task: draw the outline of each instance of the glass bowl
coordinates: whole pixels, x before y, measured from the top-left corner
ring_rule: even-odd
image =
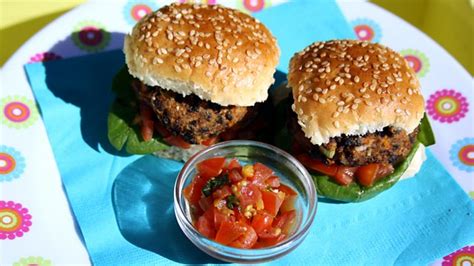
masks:
[[[287,254],[297,247],[305,238],[314,219],[317,207],[317,194],[311,177],[303,165],[288,153],[274,146],[254,141],[236,140],[219,143],[209,147],[199,152],[189,159],[180,172],[176,181],[174,189],[174,209],[178,224],[188,238],[200,249],[211,256],[224,261],[240,263],[257,263],[272,260]],[[183,194],[183,190],[192,180],[197,173],[196,164],[204,160],[213,157],[237,158],[243,164],[252,164],[259,162],[273,169],[283,183],[293,188],[299,195],[296,205],[298,224],[293,234],[277,245],[259,249],[242,249],[225,246],[205,237],[198,232],[193,225],[189,205]]]

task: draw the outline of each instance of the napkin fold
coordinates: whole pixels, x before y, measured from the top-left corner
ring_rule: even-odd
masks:
[[[124,64],[122,51],[112,51],[83,57],[26,65],[25,69],[40,109],[66,192],[92,261],[95,265],[110,265],[190,263],[221,263],[197,249],[181,232],[174,217],[172,197],[172,187],[182,163],[150,156],[129,156],[115,151],[107,141],[106,123],[108,108],[114,97],[110,89],[113,77]],[[315,221],[307,238],[294,252],[271,263],[286,265],[311,263],[324,265],[357,264],[426,264],[461,247],[474,242],[474,204],[428,150],[428,157],[419,174],[414,178],[400,182],[388,191],[369,201],[355,204],[339,204],[320,200]],[[317,1],[286,4],[265,10],[255,15],[269,27],[279,40],[282,54],[279,70],[285,73],[289,59],[293,53],[314,41],[338,38],[353,38],[353,33],[333,1]]]

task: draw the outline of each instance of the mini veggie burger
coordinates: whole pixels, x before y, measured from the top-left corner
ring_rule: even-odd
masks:
[[[280,53],[276,40],[265,26],[253,18],[239,11],[217,5],[185,4],[170,4],[148,15],[137,23],[130,34],[125,37],[124,48],[127,68],[120,72],[114,84],[114,89],[118,97],[111,110],[108,123],[108,137],[113,146],[120,151],[124,147],[128,153],[143,154],[166,150],[157,155],[178,159],[187,157],[198,149],[222,139],[230,139],[237,136],[236,132],[248,129],[256,117],[260,104],[267,99],[269,86],[275,81],[273,77]]]
[[[424,117],[424,101],[416,75],[401,55],[390,49],[379,44],[349,40],[331,41],[314,43],[292,57],[289,68],[288,83],[293,95],[287,101],[287,110],[292,109],[288,116],[288,135],[292,136],[292,152],[312,173],[320,195],[340,201],[361,201],[366,200],[389,188],[403,176],[412,176],[418,171],[425,157],[424,147],[435,143],[428,121]]]

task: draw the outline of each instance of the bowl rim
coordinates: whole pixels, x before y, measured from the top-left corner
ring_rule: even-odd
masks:
[[[233,251],[252,250],[257,250],[270,251],[274,249],[281,250],[284,255],[286,250],[291,250],[300,244],[309,232],[309,230],[314,220],[318,205],[318,197],[314,182],[310,174],[307,170],[297,159],[287,152],[270,144],[251,140],[231,140],[218,143],[210,146],[198,152],[188,159],[182,168],[177,177],[174,188],[174,197],[175,215],[182,230],[189,239],[188,233],[203,237],[202,235],[189,220],[185,213],[179,197],[182,193],[179,186],[186,181],[185,174],[192,165],[200,158],[204,155],[214,150],[234,146],[251,146],[263,149],[267,149],[280,154],[285,157],[288,161],[296,167],[300,173],[296,174],[300,181],[308,184],[308,189],[304,184],[303,187],[309,200],[308,216],[304,223],[302,223],[296,232],[282,242],[273,246],[257,249],[243,249],[231,247],[221,244],[211,239],[207,239],[216,244],[220,251],[220,247]],[[227,259],[229,258],[220,252],[217,252],[216,249],[212,249],[213,253],[220,253],[218,259]],[[242,257],[242,254],[226,251],[225,254]],[[184,221],[184,226],[191,229],[191,232],[186,232],[181,226]],[[241,263],[247,261],[243,257],[242,260],[236,260]],[[205,251],[202,247],[196,245],[192,239],[190,239],[197,247]],[[178,215],[184,217],[184,219],[178,217]]]

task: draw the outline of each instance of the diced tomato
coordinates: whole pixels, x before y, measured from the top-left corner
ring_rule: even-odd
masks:
[[[260,163],[256,162],[254,166],[254,173],[253,177],[249,178],[251,180],[255,180],[259,182],[260,183],[264,183],[265,180],[274,175],[274,174],[273,170]]]
[[[237,207],[235,209],[234,207],[235,220],[243,223],[250,224],[250,220],[241,213]]]
[[[224,199],[228,196],[232,194],[232,192],[229,186],[227,185],[226,185],[219,189],[218,189],[212,193],[212,197],[215,199]]]
[[[270,191],[266,191],[266,190],[261,192],[265,210],[270,214],[273,216],[276,216],[283,202],[284,198],[284,193],[282,193],[283,197],[277,193]]]
[[[190,144],[183,139],[182,137],[178,136],[171,135],[167,137],[164,137],[163,139],[164,141],[173,146],[174,146],[185,149],[189,149],[191,146],[191,144]]]
[[[290,187],[284,184],[281,184],[278,188],[278,190],[283,192],[287,195],[297,195],[297,193]]]
[[[295,210],[296,207],[297,195],[292,195],[286,194],[285,198],[280,208],[281,213],[282,212],[286,212],[290,211]]]
[[[207,139],[201,142],[202,145],[209,146],[214,144],[218,141],[218,137],[214,137]]]
[[[235,217],[233,216],[229,216],[220,212],[217,208],[213,207],[213,220],[216,230],[218,230],[223,222],[235,222]]]
[[[221,173],[225,163],[225,158],[223,157],[214,157],[216,158],[211,158],[203,161],[197,164],[197,169],[200,176],[209,178],[218,176]]]
[[[334,165],[335,166],[330,166],[325,164],[321,161],[314,159],[311,158],[308,154],[304,153],[296,156],[299,161],[305,166],[313,170],[329,176],[336,176],[337,170],[338,172],[338,167]]]
[[[240,171],[242,167],[239,162],[236,158],[232,158],[234,159],[230,160],[227,166],[227,169],[230,170],[235,169]]]
[[[262,248],[266,247],[273,246],[283,241],[286,237],[286,235],[282,233],[280,233],[278,237],[265,239],[260,239],[254,247],[255,248]]]
[[[338,166],[337,168],[337,172],[335,176],[333,176],[334,180],[341,185],[345,185],[344,186],[348,185],[352,182],[354,178],[354,174],[357,169],[357,167],[352,167]]]
[[[235,183],[236,183],[242,180],[243,178],[239,171],[240,170],[233,169],[231,170],[230,171],[228,176],[230,181],[230,182]]]
[[[200,207],[203,211],[206,211],[212,206],[213,202],[212,198],[210,197],[202,197],[199,201],[199,203],[198,203]]]
[[[266,186],[270,186],[272,188],[279,188],[280,186],[280,181],[278,177],[276,176],[272,176],[266,180],[265,183]]]
[[[258,233],[259,238],[263,240],[266,240],[278,238],[282,231],[281,228],[275,227],[270,227]]]
[[[200,216],[197,221],[195,225],[196,229],[203,235],[208,238],[214,238],[216,234],[216,232],[213,226],[209,220],[204,216]]]
[[[273,227],[283,228],[285,225],[291,222],[291,220],[296,218],[296,211],[292,210],[294,211],[285,212],[280,215],[277,217],[276,218],[273,223]]]
[[[143,139],[143,140],[148,141],[152,139],[153,137],[154,128],[153,111],[148,105],[142,103],[140,106],[141,127],[141,135]]]
[[[198,204],[202,194],[202,189],[206,183],[209,179],[198,175],[193,180],[191,184],[186,187],[183,191],[184,194],[186,198],[191,204],[196,205]]]
[[[238,239],[239,237],[245,233],[247,229],[247,225],[240,222],[223,221],[220,226],[219,230],[217,232],[215,239],[215,241],[224,245],[227,245]]]
[[[244,234],[230,244],[231,247],[233,247],[245,249],[249,249],[253,247],[256,243],[258,239],[258,236],[254,229],[251,226],[244,224],[246,230]]]
[[[249,185],[241,187],[238,197],[240,201],[241,207],[245,208],[246,206],[251,205],[256,205],[257,202],[262,199],[262,193],[255,185],[251,184],[249,184]]]
[[[252,218],[252,222],[251,224],[257,233],[259,233],[264,230],[272,226],[273,220],[274,219],[273,216],[268,213],[264,211],[260,211]]]

